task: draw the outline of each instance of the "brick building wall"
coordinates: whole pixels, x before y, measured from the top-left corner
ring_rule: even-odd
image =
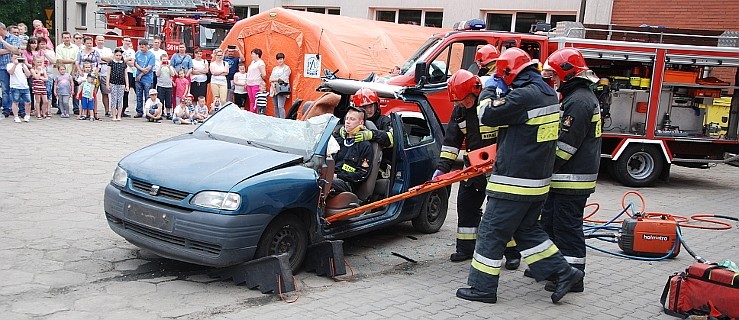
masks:
[[[673,0],[669,1],[659,0],[614,0],[611,23],[628,26],[638,26],[645,24],[652,26],[663,26],[671,28],[714,30],[739,30],[739,0]],[[717,68],[711,71],[711,75],[734,84],[736,68]]]

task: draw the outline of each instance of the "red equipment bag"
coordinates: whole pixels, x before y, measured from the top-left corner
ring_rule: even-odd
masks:
[[[720,319],[739,319],[739,274],[716,265],[696,262],[684,272],[672,275],[665,286],[660,301],[666,314],[682,318],[692,315],[706,315]]]

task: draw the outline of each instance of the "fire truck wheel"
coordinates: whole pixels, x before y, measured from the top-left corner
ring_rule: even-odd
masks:
[[[423,204],[418,216],[412,219],[412,225],[417,231],[425,233],[435,233],[443,226],[447,213],[449,194],[447,188],[440,188],[429,193],[429,194]]]
[[[664,159],[657,147],[649,145],[630,145],[613,165],[616,178],[623,184],[630,187],[638,187],[651,186],[659,177],[664,165]]]
[[[306,254],[309,238],[305,226],[295,215],[289,214],[281,214],[275,218],[267,227],[263,233],[258,243],[255,259],[271,255],[278,255],[284,253],[288,253],[289,259],[289,265],[293,272],[297,272],[302,263]]]

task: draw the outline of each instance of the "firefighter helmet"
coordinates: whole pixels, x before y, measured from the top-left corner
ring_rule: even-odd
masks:
[[[509,86],[520,72],[527,67],[536,63],[530,57],[526,52],[519,48],[509,48],[500,55],[496,62],[496,68],[495,75],[503,80]]]
[[[562,82],[566,82],[571,80],[576,77],[583,75],[587,79],[591,79],[583,72],[590,70],[586,64],[583,56],[580,51],[574,48],[562,48],[552,53],[547,59],[546,63],[550,69],[554,71]]]
[[[374,103],[379,103],[379,99],[377,93],[371,89],[365,88],[360,88],[352,97],[353,102],[356,107],[360,107]]]
[[[453,102],[462,100],[470,94],[474,94],[478,98],[482,89],[482,84],[480,78],[468,71],[463,69],[460,69],[453,74],[448,81],[448,92],[450,100]]]
[[[499,50],[495,46],[488,44],[484,46],[477,50],[475,57],[475,61],[478,65],[480,67],[486,66],[492,62],[500,56]]]

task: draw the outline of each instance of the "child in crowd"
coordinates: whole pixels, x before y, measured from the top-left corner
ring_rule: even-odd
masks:
[[[123,50],[120,48],[116,48],[114,52],[114,58],[109,64],[109,73],[106,78],[108,82],[107,84],[111,93],[110,96],[110,104],[112,111],[112,121],[120,121],[123,108],[123,98],[126,91],[129,91],[130,85],[128,81],[128,77],[126,74],[126,65],[123,59]]]
[[[34,96],[35,108],[39,120],[51,117],[47,114],[48,108],[48,104],[46,82],[49,78],[43,61],[44,61],[42,56],[33,56],[33,68],[31,69],[32,85],[32,91]]]
[[[216,97],[211,105],[210,109],[210,113],[213,114],[217,112],[220,108],[221,106],[221,102],[219,97]]]
[[[253,107],[252,108],[254,102],[251,102],[251,106],[247,106],[246,103],[248,99],[248,95],[246,87],[246,80],[247,76],[246,69],[244,63],[239,63],[238,68],[238,72],[234,76],[234,102],[239,108],[247,110],[254,112]]]
[[[163,110],[163,106],[161,101],[157,98],[158,93],[156,89],[151,88],[148,93],[150,97],[146,102],[144,107],[145,111],[145,116],[148,121],[151,122],[161,123],[161,119]]]
[[[93,100],[90,111],[91,109],[93,116],[92,120],[97,119],[96,114],[96,93],[98,85],[99,85],[97,75],[94,71],[90,62],[83,62],[82,72],[77,79],[77,81],[81,85],[78,88],[81,88],[82,84],[87,83],[90,75],[92,75],[93,79],[92,83],[93,87],[93,91],[91,99]],[[84,120],[89,119],[85,116],[87,112],[81,112],[78,120]],[[81,95],[79,89],[77,95]]]
[[[166,52],[161,54],[161,64],[155,73],[157,77],[157,87],[158,95],[164,106],[164,113],[167,118],[171,119],[172,104],[173,88],[175,84],[173,80],[176,74],[175,69],[170,64],[168,55]]]
[[[188,103],[186,99],[182,99],[179,104],[175,107],[172,121],[176,124],[191,124],[191,116],[188,109]]]
[[[190,93],[190,82],[186,75],[186,71],[181,67],[177,74],[177,78],[174,79],[175,101],[175,105],[179,105],[181,101],[185,99]]]
[[[12,109],[14,116],[14,122],[21,123],[21,119],[19,117],[19,104],[23,102],[25,113],[24,111],[23,122],[29,122],[30,116],[29,114],[31,105],[30,93],[27,78],[31,76],[30,70],[21,57],[20,51],[14,50],[11,54],[11,62],[6,65],[6,69],[10,75],[9,86],[15,93],[11,94]]]
[[[269,94],[269,93],[266,89],[266,84],[267,83],[263,82],[259,85],[259,90],[255,95],[255,100],[254,104],[257,113],[263,115],[266,113],[267,101]]]
[[[208,108],[206,104],[206,98],[203,96],[199,96],[201,97],[198,97],[197,103],[195,107],[196,113],[194,117],[194,119],[200,122],[204,121],[209,116],[209,112]]]
[[[59,74],[56,79],[54,83],[54,94],[57,96],[58,106],[61,112],[61,118],[69,118],[69,105],[73,90],[72,79],[71,75],[67,73],[66,66],[63,64],[58,64],[57,69],[58,67]]]
[[[80,105],[81,111],[79,120],[84,120],[88,119],[91,121],[95,121],[94,113],[93,111],[95,107],[94,101],[95,85],[95,77],[92,73],[88,73],[84,82],[79,86],[77,95],[78,94],[80,101]]]

